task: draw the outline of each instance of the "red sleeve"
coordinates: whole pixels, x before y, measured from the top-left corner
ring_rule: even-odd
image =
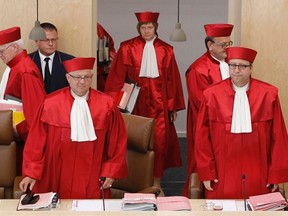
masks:
[[[37,112],[36,113],[35,118],[30,128],[29,134],[25,144],[25,146],[23,154],[23,158],[22,175],[37,179],[41,179],[42,174],[44,165],[44,155],[45,147],[47,136],[46,126],[45,123],[40,120],[41,118],[43,106],[44,105],[40,106]]]
[[[288,176],[288,172],[287,168],[288,160],[287,156],[288,148],[288,140],[286,128],[284,120],[282,113],[280,104],[278,96],[277,96],[274,107],[273,120],[271,136],[272,136],[271,141],[272,141],[271,148],[272,149],[271,154],[271,163],[269,167],[269,172],[268,183],[280,183],[287,182]]]
[[[26,122],[21,123],[17,126],[17,130],[21,137],[26,137],[36,112],[40,105],[44,100],[46,94],[44,90],[43,85],[40,79],[28,73],[24,73],[22,77],[21,92],[22,96],[23,110],[25,116],[25,120]]]
[[[197,168],[199,176],[199,179],[202,181],[209,180],[213,180],[217,178],[216,167],[215,159],[213,151],[212,144],[210,138],[208,113],[206,104],[206,100],[203,100],[198,114],[196,130],[195,141],[195,153]]]
[[[128,176],[128,172],[126,162],[127,140],[127,136],[126,127],[122,116],[117,106],[114,104],[112,115],[110,119],[109,126],[106,143],[107,152],[106,159],[102,166],[101,172],[101,176],[116,178],[124,178]]]
[[[126,78],[127,72],[127,67],[124,62],[124,54],[123,47],[120,47],[120,48],[115,58],[112,63],[107,80],[106,79],[105,89],[105,93],[109,94],[115,100],[113,101],[117,101],[119,93],[124,84]]]
[[[170,71],[168,73],[168,81],[167,85],[168,99],[168,110],[171,111],[177,111],[185,109],[185,104],[184,99],[182,86],[179,69],[178,68],[174,54],[172,52],[170,67],[169,66]]]

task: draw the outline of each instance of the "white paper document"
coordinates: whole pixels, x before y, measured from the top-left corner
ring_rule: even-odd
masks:
[[[72,210],[77,211],[104,211],[103,208],[103,201],[99,199],[95,200],[96,199],[87,200],[83,199],[85,200],[80,199],[82,200],[73,200],[72,205]],[[122,203],[122,200],[115,200],[109,199],[111,200],[106,200],[104,201],[105,205],[105,211],[122,211],[121,207]]]

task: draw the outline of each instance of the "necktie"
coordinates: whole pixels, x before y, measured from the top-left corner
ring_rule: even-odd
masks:
[[[47,57],[43,60],[46,62],[45,69],[45,78],[44,76],[45,89],[46,93],[49,93],[50,86],[50,82],[51,76],[49,68],[49,63],[48,63],[50,59],[51,58]]]

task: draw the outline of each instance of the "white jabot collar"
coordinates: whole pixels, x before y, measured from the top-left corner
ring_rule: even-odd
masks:
[[[231,129],[231,133],[248,133],[252,132],[252,127],[251,118],[250,107],[248,99],[246,92],[249,88],[249,83],[242,87],[238,87],[234,84],[233,83],[233,88],[236,92],[234,100],[233,112]]]
[[[141,66],[139,77],[145,77],[154,78],[159,77],[159,74],[157,60],[155,49],[153,44],[155,39],[156,39],[156,35],[152,40],[148,41],[146,41],[146,44],[145,44],[142,57]]]
[[[87,103],[87,99],[89,92],[89,91],[83,96],[81,97],[77,96],[71,89],[71,93],[75,100],[74,100],[71,111],[70,115],[71,127],[71,140],[74,141],[80,142],[87,141],[92,141],[97,139],[92,120],[90,111]]]
[[[10,67],[7,66],[4,72],[3,71],[3,75],[0,83],[0,99],[4,99],[4,96],[7,84],[9,78],[10,70],[11,70]]]
[[[229,67],[228,65],[224,60],[222,61],[219,60],[212,55],[211,54],[212,58],[213,58],[220,63],[220,69],[222,80],[226,79],[226,78],[230,77],[229,72]]]

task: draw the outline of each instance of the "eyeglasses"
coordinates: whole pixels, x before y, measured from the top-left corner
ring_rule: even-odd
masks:
[[[233,45],[233,41],[226,42],[220,43],[216,41],[213,41],[211,42],[218,46],[222,46],[220,47],[225,48]]]
[[[83,79],[85,81],[92,79],[92,77],[93,75],[79,76],[74,76],[69,73],[67,74],[71,75],[69,76],[73,78],[73,80],[79,82]]]
[[[57,42],[58,38],[53,38],[55,39],[51,39],[41,40],[41,42],[52,43],[52,44]]]
[[[228,64],[230,69],[234,70],[238,67],[239,70],[244,70],[248,67],[249,67],[253,66],[251,64],[249,65],[240,65],[232,64]]]
[[[5,48],[1,50],[0,49],[0,53],[1,57],[4,53],[12,44],[9,45]]]

